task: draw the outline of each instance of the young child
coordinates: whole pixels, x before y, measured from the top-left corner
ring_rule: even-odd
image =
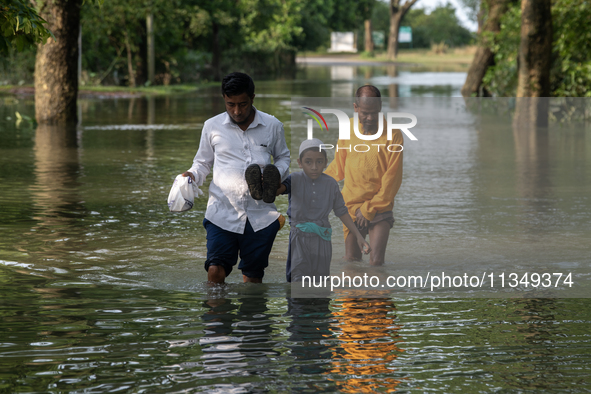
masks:
[[[303,171],[292,173],[281,185],[277,191],[277,195],[289,193],[289,207],[287,213],[290,219],[291,228],[286,273],[287,282],[301,281],[303,276],[321,276],[330,275],[330,263],[332,255],[331,235],[332,231],[328,217],[332,210],[336,215],[356,238],[360,249],[366,254],[370,252],[370,247],[355,225],[347,210],[337,182],[331,177],[322,173],[327,165],[327,157],[326,152],[320,150],[321,141],[315,138],[306,140],[300,145],[298,164]]]

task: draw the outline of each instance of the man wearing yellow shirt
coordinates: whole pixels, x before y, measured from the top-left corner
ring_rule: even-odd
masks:
[[[387,140],[387,133],[385,129],[379,138],[370,141],[359,138],[354,132],[354,118],[351,118],[351,140],[338,140],[338,149],[333,160],[325,172],[338,181],[345,180],[342,192],[349,213],[363,236],[369,234],[369,242],[372,247],[370,255],[370,265],[383,265],[389,233],[394,223],[393,212],[394,198],[400,187],[402,179],[403,139],[401,130],[393,130],[392,140]],[[379,89],[371,85],[364,85],[357,90],[354,108],[359,120],[359,132],[365,135],[372,135],[378,132],[381,107],[381,95]],[[362,255],[354,236],[350,237],[348,229],[344,228],[346,260],[361,260]],[[371,149],[364,148],[356,150],[355,146],[364,144]]]

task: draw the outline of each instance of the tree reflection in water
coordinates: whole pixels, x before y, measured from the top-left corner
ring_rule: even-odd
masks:
[[[80,232],[84,225],[82,220],[86,214],[86,210],[80,196],[80,184],[79,179],[81,171],[80,156],[82,151],[76,126],[44,125],[39,125],[35,132],[35,142],[34,151],[35,167],[33,181],[28,185],[34,201],[34,212],[32,217],[36,222],[21,243],[15,245],[20,251],[38,256],[44,260],[51,260],[53,265],[60,261],[65,268],[70,265],[69,253],[85,248],[85,242],[79,239]]]

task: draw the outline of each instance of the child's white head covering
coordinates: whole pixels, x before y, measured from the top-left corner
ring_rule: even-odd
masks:
[[[299,151],[299,156],[306,150],[312,148],[317,148],[319,152],[320,150],[320,145],[323,145],[323,142],[317,138],[311,138],[313,139],[308,139],[303,141],[300,146]]]

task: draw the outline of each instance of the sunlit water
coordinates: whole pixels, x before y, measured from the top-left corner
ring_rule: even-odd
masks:
[[[191,211],[179,214],[168,213],[166,198],[174,176],[190,167],[204,120],[225,110],[217,88],[188,95],[147,99],[82,100],[80,104],[82,123],[74,140],[47,126],[35,129],[26,118],[17,125],[17,115],[34,116],[32,99],[0,97],[0,392],[352,392],[396,391],[489,392],[591,391],[587,378],[591,370],[590,304],[587,298],[433,298],[424,293],[386,297],[308,299],[290,298],[284,275],[288,228],[279,233],[263,285],[243,285],[235,272],[222,289],[205,286],[205,232],[201,224],[206,201],[202,198]],[[297,79],[257,83],[256,107],[281,119],[290,133],[291,97],[351,97],[359,84],[375,83],[387,97],[414,97],[395,104],[419,116],[418,142],[405,142],[404,181],[396,200],[394,225],[385,269],[391,272],[426,269],[471,272],[540,267],[572,272],[579,284],[588,280],[591,231],[591,143],[588,126],[574,122],[551,128],[546,138],[523,141],[512,130],[510,117],[501,111],[467,110],[461,99],[431,98],[460,95],[462,73],[425,73],[376,67],[316,66],[300,72]],[[341,232],[335,221],[335,267],[340,267]],[[286,212],[287,198],[277,200],[279,211]],[[586,286],[576,296],[590,296]],[[355,269],[371,272],[363,263]]]

